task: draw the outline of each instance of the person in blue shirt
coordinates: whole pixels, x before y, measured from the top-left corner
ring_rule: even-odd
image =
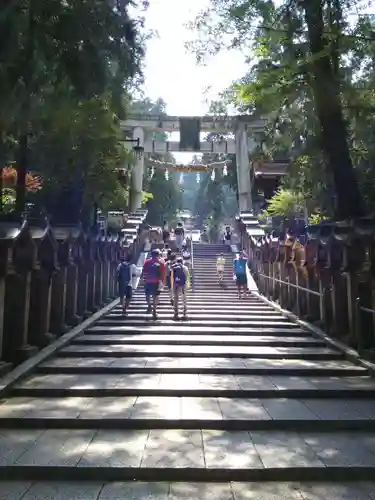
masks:
[[[118,293],[123,311],[123,314],[126,315],[128,307],[130,303],[132,297],[133,285],[133,279],[136,275],[136,266],[131,262],[133,257],[129,254],[122,257],[120,263],[117,268],[117,273]]]
[[[238,298],[240,299],[246,296],[247,290],[247,266],[248,266],[246,257],[245,252],[241,251],[233,261],[234,274],[238,292]]]

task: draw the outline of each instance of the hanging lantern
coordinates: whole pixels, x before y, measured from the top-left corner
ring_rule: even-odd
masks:
[[[223,175],[226,176],[228,175],[227,165],[225,162],[223,169]]]
[[[216,174],[214,169],[213,168],[211,175],[211,180],[214,181],[215,181]]]
[[[166,168],[165,173],[165,179],[168,180],[169,180],[169,172]]]
[[[184,175],[181,171],[179,179],[179,184],[183,184],[184,179]]]
[[[150,179],[152,179],[154,177],[155,171],[154,166],[152,166],[151,169],[150,175]]]
[[[200,181],[200,173],[197,173],[196,176],[196,182],[199,183]]]

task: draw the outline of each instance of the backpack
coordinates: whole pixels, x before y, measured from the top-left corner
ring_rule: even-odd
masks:
[[[150,265],[148,272],[148,275],[153,278],[157,280],[159,280],[161,276],[161,265],[159,260],[153,260]]]
[[[178,263],[172,265],[173,275],[173,280],[176,286],[184,286],[186,283],[186,277],[184,267],[182,264]]]
[[[128,284],[131,280],[131,267],[130,263],[126,262],[124,262],[119,265],[117,278],[118,282]]]

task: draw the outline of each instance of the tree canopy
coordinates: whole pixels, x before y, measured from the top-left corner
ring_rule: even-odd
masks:
[[[165,161],[170,163],[174,163],[174,157],[169,153],[165,154],[153,154],[149,155],[145,158],[144,191],[148,194],[146,204],[148,211],[148,222],[152,225],[162,225],[164,220],[171,222],[176,218],[177,211],[182,208],[182,196],[178,182],[178,174],[170,174],[167,179],[164,169],[160,168],[153,168],[154,164],[152,160]],[[160,116],[166,115],[166,104],[161,97],[154,102],[147,97],[143,100],[134,101],[130,107],[131,113],[151,115],[152,114]],[[152,139],[160,141],[167,141],[167,133],[161,132],[145,131],[146,135],[145,139]]]
[[[286,188],[303,193],[312,209],[319,209],[340,219],[355,217],[374,210],[375,204],[373,120],[374,73],[373,68],[375,52],[374,23],[364,4],[348,0],[312,0],[275,2],[267,0],[211,0],[209,7],[202,12],[192,24],[192,28],[199,31],[199,39],[190,45],[199,60],[224,48],[241,48],[247,56],[247,68],[243,77],[222,95],[222,100],[235,105],[239,111],[256,117],[265,116],[269,122],[263,135],[269,159],[279,155],[291,157],[291,169],[284,183]]]
[[[0,165],[15,161],[18,176],[17,191],[17,210],[22,211],[25,203],[27,171],[37,172],[43,178],[38,200],[48,211],[60,206],[59,212],[64,212],[61,202],[77,209],[88,203],[96,203],[106,208],[115,199],[126,201],[126,195],[116,172],[129,159],[119,141],[122,137],[118,119],[124,117],[129,99],[129,90],[141,79],[141,68],[144,52],[142,18],[131,18],[128,7],[135,4],[130,0],[93,2],[89,0],[52,0],[46,3],[39,0],[24,0],[20,2],[6,2],[0,13]],[[66,195],[68,191],[75,198],[76,204]]]

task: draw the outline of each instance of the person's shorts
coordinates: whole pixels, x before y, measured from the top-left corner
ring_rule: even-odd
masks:
[[[247,278],[246,274],[237,274],[236,277],[236,284],[240,286],[244,286],[247,285]]]
[[[170,232],[166,231],[163,231],[162,236],[164,242],[165,242],[169,241],[170,237]]]
[[[119,285],[119,296],[121,300],[124,297],[129,300],[132,298],[132,294],[133,290],[131,286],[127,285],[123,286]]]
[[[217,273],[222,274],[220,273],[224,273],[224,268],[222,267],[217,267]]]
[[[157,283],[145,283],[144,287],[145,291],[145,294],[148,296],[155,296],[160,295],[161,289],[160,291],[159,284]]]

